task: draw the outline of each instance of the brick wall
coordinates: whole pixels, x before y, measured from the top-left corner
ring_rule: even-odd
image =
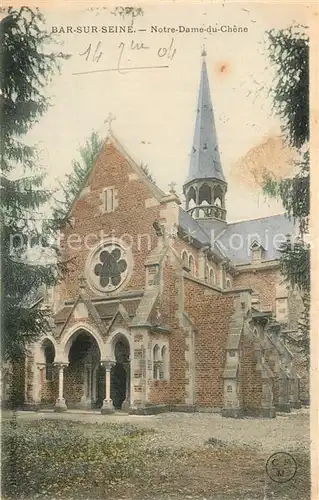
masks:
[[[112,144],[106,144],[88,181],[90,189],[83,198],[79,198],[73,208],[71,215],[74,219],[73,228],[66,228],[62,240],[65,250],[65,258],[72,259],[64,282],[60,289],[60,301],[74,297],[79,291],[79,284],[78,280],[84,269],[85,263],[90,251],[84,241],[84,236],[92,249],[101,239],[101,230],[105,237],[123,238],[132,248],[134,263],[134,272],[124,288],[128,290],[134,290],[143,288],[145,284],[145,276],[144,261],[150,250],[156,246],[157,238],[155,231],[152,225],[154,221],[160,219],[160,206],[149,206],[145,208],[146,201],[153,197],[147,185],[140,180],[136,180],[136,175],[126,159]],[[118,205],[114,212],[108,213],[101,212],[103,189],[108,186],[116,186]],[[73,233],[79,236],[79,241],[76,240],[76,249],[72,250],[67,242]],[[89,295],[95,295],[88,287],[87,291]]]
[[[233,278],[233,286],[236,288],[243,288],[241,287],[251,288],[259,294],[260,304],[260,308],[271,306],[275,313],[276,288],[275,284],[280,282],[280,275],[278,269],[259,269],[242,272]]]
[[[195,267],[195,271],[194,276],[201,279],[204,279],[204,276],[200,276],[200,265],[199,261],[200,257],[200,251],[194,247],[186,240],[177,239],[174,243],[174,248],[177,252],[181,259],[184,249],[189,255],[191,254],[194,258]],[[215,276],[217,286],[221,286],[220,279],[220,268],[214,261],[208,260],[205,256],[205,265],[213,269]]]
[[[215,407],[223,407],[223,375],[226,354],[225,349],[228,332],[229,333],[231,317],[234,309],[234,301],[232,296],[222,294],[190,279],[185,278],[184,284],[185,296],[185,309],[191,319],[196,320],[195,348],[196,362],[195,370],[196,372],[196,395],[197,399],[196,404],[200,406]]]
[[[149,402],[156,404],[168,404],[172,402],[171,392],[170,387],[170,381],[162,380],[152,380],[149,385]]]
[[[240,391],[241,403],[244,409],[261,408],[262,392],[262,380],[260,371],[256,369],[257,365],[257,359],[254,350],[253,342],[246,336],[242,336],[240,348],[240,359],[239,378],[241,390]]]
[[[179,315],[182,309],[182,299],[181,295],[182,277],[177,272],[176,266],[170,262],[166,262],[163,274],[163,293],[161,301],[161,308],[167,318],[167,321],[171,331],[169,338],[170,366],[169,395],[165,398],[168,403],[169,400],[177,404],[181,404],[185,403],[185,334],[184,329],[180,326]],[[156,398],[163,397],[164,383],[157,385],[155,394],[155,387],[153,387],[153,393]]]
[[[83,394],[84,369],[84,363],[78,362],[71,364],[65,368],[64,373],[64,396],[66,403],[73,402],[73,403],[80,402]]]
[[[42,369],[40,374],[41,378],[41,402],[44,403],[55,403],[56,399],[58,396],[58,374],[56,368],[53,372],[53,379],[51,380],[46,380],[45,369]]]

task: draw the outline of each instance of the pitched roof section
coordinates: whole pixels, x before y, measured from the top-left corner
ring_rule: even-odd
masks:
[[[292,236],[296,236],[296,224],[282,213],[274,216],[228,224],[223,231],[219,233],[214,237],[214,241],[219,243],[221,249],[232,262],[233,264],[242,265],[251,263],[251,245],[254,241],[258,241],[265,251],[263,260],[274,260],[280,257],[279,247],[284,241],[287,234],[291,234]],[[209,229],[214,230],[213,223]],[[206,232],[208,229],[206,224],[205,226]]]
[[[258,242],[265,249],[263,259],[264,261],[280,259],[280,253],[279,248],[289,233],[294,238],[297,234],[296,223],[283,214],[257,219],[238,222],[221,226],[215,221],[202,223],[194,219],[179,206],[179,226],[189,237],[196,240],[203,246],[210,246],[211,251],[217,256],[223,260],[226,258],[230,259],[233,265],[241,265],[250,264],[252,260],[252,253],[251,246],[253,242]]]
[[[203,51],[203,55],[197,110],[196,120],[194,134],[192,151],[190,156],[189,175],[186,184],[196,179],[215,179],[226,182],[222,169],[218,145],[214,116],[211,99],[205,56],[207,54]]]
[[[210,232],[210,228],[206,228],[206,224],[201,225],[200,222],[192,218],[183,208],[179,207],[179,226],[187,235],[190,239],[194,239],[198,241],[202,246],[209,246],[215,255],[223,261],[225,257],[217,241],[213,248],[211,244]]]

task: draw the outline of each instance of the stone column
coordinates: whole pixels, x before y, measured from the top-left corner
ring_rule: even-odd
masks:
[[[197,219],[199,216],[199,187],[197,187],[195,188],[196,192],[196,206],[195,215]]]
[[[95,403],[96,403],[97,397],[97,373],[98,367],[94,366],[93,368],[92,377],[92,402]]]
[[[34,367],[33,380],[33,402],[37,405],[41,403],[42,389],[42,377],[43,371],[45,368],[45,364],[43,363],[35,363]]]
[[[58,366],[59,378],[59,392],[54,409],[54,411],[59,412],[66,411],[67,409],[66,403],[64,397],[63,398],[64,384],[64,368],[69,365],[65,363],[55,363],[55,366]]]
[[[114,412],[114,407],[110,395],[111,374],[110,374],[112,366],[114,366],[115,362],[116,361],[107,360],[105,361],[101,361],[101,365],[105,367],[105,398],[101,409],[101,413],[104,414],[110,414]]]
[[[124,366],[126,373],[126,396],[124,401],[122,404],[122,410],[124,411],[128,411],[130,407],[130,378],[131,380],[130,373],[130,359],[128,362],[124,364]]]
[[[201,250],[200,252],[199,250],[198,265],[198,277],[203,280],[205,279],[205,275],[206,261],[205,252]]]

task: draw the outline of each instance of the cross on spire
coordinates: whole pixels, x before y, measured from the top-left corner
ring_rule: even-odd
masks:
[[[112,121],[113,121],[117,118],[111,113],[109,113],[107,120],[106,118],[105,122],[103,122],[108,124],[108,131],[111,132],[112,130]]]

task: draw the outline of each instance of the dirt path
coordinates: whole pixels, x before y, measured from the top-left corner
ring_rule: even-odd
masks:
[[[98,485],[92,489],[92,496],[82,496],[80,491],[62,500],[103,500],[107,498],[111,500],[310,500],[309,427],[309,410],[301,409],[288,414],[278,415],[276,419],[226,419],[217,414],[199,413],[194,414],[170,413],[153,416],[131,416],[123,414],[104,416],[96,412],[69,412],[60,414],[47,412],[18,412],[18,419],[24,423],[48,420],[78,422],[82,424],[82,430],[93,438],[94,433],[100,434],[126,432],[133,425],[155,431],[143,434],[143,464],[126,482],[115,485],[111,491],[100,490]],[[279,451],[289,451],[297,463],[296,475],[288,482],[283,484],[272,481],[266,473],[266,463],[270,455]],[[11,413],[3,412],[2,417],[9,418]],[[108,423],[117,424],[121,427],[108,426]],[[41,500],[48,500],[48,497],[40,497]]]
[[[150,438],[154,447],[162,446],[176,449],[185,447],[195,449],[209,439],[214,438],[230,444],[234,443],[238,445],[249,446],[266,453],[273,453],[277,451],[298,449],[308,450],[310,441],[309,409],[300,409],[287,414],[278,414],[275,419],[246,418],[242,419],[227,419],[218,414],[200,413],[191,414],[183,413],[166,413],[158,415],[144,416],[132,416],[125,414],[117,414],[105,416],[97,412],[70,412],[64,413],[42,412],[18,412],[18,418],[34,420],[41,419],[59,419],[101,424],[109,423],[128,423],[155,430],[156,434]]]

